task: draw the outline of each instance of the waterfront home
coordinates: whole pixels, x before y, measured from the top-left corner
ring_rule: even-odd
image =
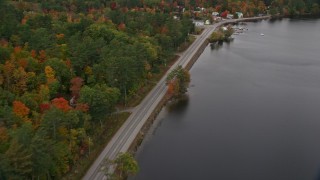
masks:
[[[219,16],[219,13],[218,12],[212,12],[212,16],[217,16],[215,17]]]
[[[221,17],[220,17],[218,12],[212,12],[212,20],[218,22],[216,21],[221,21],[222,20]]]
[[[238,19],[243,18],[243,13],[241,12],[236,12],[236,14],[238,18]]]
[[[229,19],[233,19],[234,17],[235,16],[231,14],[227,14],[227,17],[225,18]]]

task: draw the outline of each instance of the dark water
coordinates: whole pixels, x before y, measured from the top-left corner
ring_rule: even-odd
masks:
[[[137,155],[137,159],[141,169],[139,174],[133,179],[140,180],[261,180],[311,180],[316,178],[320,171],[320,20],[285,20],[272,22],[266,21],[246,24],[248,31],[235,37],[234,41],[229,44],[225,44],[218,50],[211,50],[209,45],[191,70],[192,83],[189,92],[189,98],[174,107],[164,109],[161,113],[155,128],[143,143]]]

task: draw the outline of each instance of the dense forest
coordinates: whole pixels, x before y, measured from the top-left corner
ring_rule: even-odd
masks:
[[[1,38],[0,47],[0,179],[30,179],[38,177],[59,177],[68,172],[80,157],[88,153],[89,138],[109,114],[113,112],[116,104],[126,101],[127,96],[133,96],[143,86],[148,83],[147,79],[158,73],[160,66],[165,66],[167,60],[171,59],[176,48],[188,38],[188,34],[194,31],[194,26],[189,18],[182,18],[178,21],[173,19],[169,13],[157,13],[152,9],[137,9],[119,8],[117,4],[109,3],[108,7],[104,3],[96,5],[90,1],[77,1],[73,4],[64,4],[71,1],[49,1],[45,2],[21,1],[17,2],[1,1],[0,12],[0,34]]]
[[[295,16],[302,16],[306,15],[310,16],[314,16],[318,17],[320,14],[320,8],[319,3],[320,5],[320,0],[273,0],[270,5],[269,12],[272,15],[279,15],[288,17]]]
[[[246,16],[251,16],[266,12],[269,5],[275,13],[308,13],[319,14],[319,1],[305,0],[288,0],[262,1],[252,0],[248,1],[200,0],[167,1],[155,0],[119,0],[115,1],[101,0],[32,0],[18,1],[0,0],[0,179],[58,179],[71,170],[74,164],[88,153],[90,145],[90,138],[114,110],[117,103],[125,104],[128,98],[134,96],[139,93],[139,89],[149,83],[148,79],[159,73],[160,68],[166,66],[168,61],[173,57],[177,48],[189,38],[189,33],[194,32],[195,28],[190,18],[199,16],[210,17],[210,11],[229,12],[243,11]],[[197,7],[204,7],[210,10],[200,13],[195,11]]]

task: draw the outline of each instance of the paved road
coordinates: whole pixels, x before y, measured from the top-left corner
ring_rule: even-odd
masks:
[[[116,157],[118,153],[122,152],[126,152],[139,132],[146,121],[166,93],[167,89],[165,81],[168,74],[175,68],[180,65],[183,67],[185,67],[200,47],[204,42],[211,34],[215,29],[223,24],[236,22],[240,20],[225,20],[225,21],[212,25],[206,26],[202,34],[198,36],[192,45],[184,52],[173,66],[169,70],[165,75],[157,84],[149,94],[143,100],[140,105],[135,108],[132,113],[123,125],[114,136],[102,152],[95,161],[86,174],[83,178],[85,180],[97,180],[106,179],[105,175],[101,172],[102,164],[103,160],[107,158],[112,160]],[[250,20],[248,19],[241,19],[244,20]]]

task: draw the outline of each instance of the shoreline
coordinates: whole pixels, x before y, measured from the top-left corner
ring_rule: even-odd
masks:
[[[128,152],[135,154],[138,150],[140,146],[143,142],[145,136],[148,132],[154,123],[158,116],[158,115],[171,99],[164,95],[160,102],[149,117],[142,127],[139,133],[135,138],[128,150]],[[189,71],[208,45],[210,40],[206,39],[199,48],[193,56],[189,61],[184,68]],[[262,16],[264,17],[249,18],[237,19],[233,21],[229,22],[230,21],[219,22],[220,24],[212,31],[216,31],[219,27],[229,24],[232,24],[242,22],[252,22],[262,20],[269,19],[272,17],[270,16]],[[200,36],[202,35],[201,33]]]
[[[180,65],[188,70],[190,69],[209,43],[208,38],[216,29],[223,25],[241,22],[256,21],[270,18],[270,16],[265,16],[261,17],[257,17],[237,19],[227,20],[208,26],[204,29],[201,35],[198,35],[194,42],[189,47],[186,51],[184,51],[178,60],[174,63],[157,83],[154,87],[144,98],[134,111],[123,124],[98,156],[82,178],[83,179],[105,179],[105,174],[99,170],[105,165],[103,163],[105,159],[114,160],[120,152],[130,152],[135,153],[142,141],[143,141],[144,135],[149,129],[159,113],[169,100],[166,95],[167,89],[165,82],[166,77],[172,70]]]
[[[269,114],[273,111],[265,108],[263,99],[268,100],[272,97],[268,108],[277,103],[279,96],[286,100],[281,102],[292,104],[291,97],[281,97],[291,88],[288,84],[292,85],[292,79],[296,74],[286,75],[296,69],[300,78],[296,78],[294,85],[303,89],[291,92],[292,97],[300,94],[304,98],[305,92],[314,91],[316,96],[317,87],[312,85],[315,79],[310,79],[306,82],[304,77],[315,77],[314,72],[298,65],[305,61],[299,57],[291,58],[287,55],[291,52],[292,42],[301,42],[300,46],[303,51],[297,53],[303,57],[308,54],[310,48],[316,47],[317,42],[312,35],[317,32],[319,19],[309,21],[285,19],[276,22],[268,21],[250,22],[241,27],[249,29],[241,36],[235,37],[235,41],[230,44],[224,44],[220,49],[211,50],[207,47],[191,71],[194,87],[189,89],[189,102],[173,110],[169,104],[162,110],[154,124],[150,129],[137,153],[136,158],[140,165],[140,172],[133,179],[145,178],[150,179],[157,177],[161,179],[170,178],[173,171],[181,178],[193,177],[195,173],[200,174],[204,171],[202,178],[209,178],[217,174],[209,172],[211,166],[218,167],[226,158],[230,163],[236,158],[240,163],[233,167],[233,171],[243,167],[247,169],[254,168],[257,162],[263,162],[271,158],[264,155],[259,146],[271,147],[273,152],[280,152],[288,146],[272,147],[277,139],[273,139],[261,132],[267,143],[254,144],[261,139],[248,139],[248,129],[252,135],[258,132],[249,130],[254,126],[260,128],[263,121],[272,130],[273,125],[277,126],[279,121],[270,122],[259,114]],[[223,174],[218,174],[216,178],[227,177],[230,167],[220,167],[218,172],[227,172]],[[251,148],[251,152],[247,153],[248,157],[257,154],[242,163],[243,152]],[[288,170],[299,170],[299,168],[291,167],[285,172],[281,172],[285,177],[293,174]],[[317,62],[317,54],[312,54],[307,63]],[[230,132],[238,132],[240,142],[234,140]],[[229,148],[245,143],[247,146],[240,150]],[[245,126],[238,127],[234,126],[231,131],[227,128],[239,122]],[[205,163],[194,172],[192,171],[194,164],[199,164]],[[265,95],[265,86],[272,85],[268,90],[274,93]],[[272,170],[272,161],[262,169]],[[272,76],[276,70],[278,77],[284,76],[280,81]],[[259,113],[251,117],[253,106]],[[297,36],[302,32],[308,32],[309,36]],[[255,100],[256,96],[263,97],[258,104]],[[226,115],[231,108],[236,115]],[[262,82],[258,87],[250,82]],[[268,52],[274,52],[273,56],[269,59]],[[265,37],[258,36],[261,32],[266,33]],[[285,45],[290,48],[285,50],[280,48]],[[194,156],[191,160],[184,161],[187,157]],[[309,156],[312,161],[317,153]],[[295,62],[295,67],[291,66],[288,62]],[[237,155],[228,158],[230,152]],[[311,24],[316,26],[312,29],[307,26]],[[242,178],[247,178],[251,175],[244,174]],[[255,161],[257,156],[261,157],[260,161]],[[284,131],[279,130],[277,134],[281,135]],[[271,136],[275,137],[276,132],[271,132]],[[185,166],[176,168],[178,163]],[[283,166],[290,165],[290,163],[284,162]],[[257,149],[252,149],[252,145],[256,145]],[[157,162],[153,161],[153,157],[157,157]],[[169,165],[161,171],[161,166],[165,166]],[[232,150],[227,152],[223,151],[228,148]],[[245,107],[242,107],[243,102],[247,103]],[[314,115],[306,118],[314,119]],[[296,122],[300,122],[301,118],[297,118]],[[288,133],[294,134],[289,128]],[[206,158],[213,161],[205,162]],[[238,94],[238,89],[244,90]],[[300,102],[292,99],[294,108],[294,102]],[[305,89],[307,83],[310,88]],[[228,87],[232,90],[225,91]],[[190,149],[185,147],[195,146]],[[289,31],[287,27],[293,27]],[[187,140],[191,138],[193,143]],[[176,162],[169,166],[170,162]],[[267,47],[263,44],[268,42]],[[280,114],[279,120],[283,119]],[[263,107],[258,107],[260,103]],[[224,109],[230,105],[229,109]],[[277,108],[272,108],[277,112]],[[286,111],[282,112],[286,116]],[[290,140],[295,141],[295,137]],[[296,140],[298,145],[300,140]],[[308,173],[313,176],[313,172]]]

